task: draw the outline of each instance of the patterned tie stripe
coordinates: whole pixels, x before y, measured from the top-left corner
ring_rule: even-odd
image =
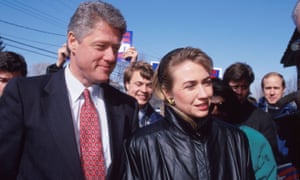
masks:
[[[100,127],[98,115],[95,107],[91,100],[89,90],[85,89],[83,93],[84,99],[84,103],[81,108],[80,115],[80,142],[81,158],[83,170],[86,179],[105,179],[105,162],[103,154],[101,138],[100,131]]]

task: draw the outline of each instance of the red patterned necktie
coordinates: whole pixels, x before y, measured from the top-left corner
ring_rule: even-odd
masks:
[[[98,180],[105,179],[105,162],[102,147],[102,143],[100,131],[100,124],[97,112],[95,106],[91,100],[89,90],[85,89],[83,93],[84,98],[84,102],[81,108],[80,115],[80,142],[81,160],[85,179],[96,179]]]

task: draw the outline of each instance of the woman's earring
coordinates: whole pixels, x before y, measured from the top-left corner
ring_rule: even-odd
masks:
[[[170,105],[174,106],[175,104],[175,100],[172,98],[168,98],[167,100]]]

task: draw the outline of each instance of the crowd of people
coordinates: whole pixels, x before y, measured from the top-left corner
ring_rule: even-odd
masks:
[[[299,179],[300,159],[299,122],[300,117],[297,105],[293,103],[280,103],[285,94],[286,85],[283,75],[276,72],[266,73],[261,80],[262,97],[256,101],[251,98],[250,87],[256,77],[250,65],[242,62],[236,62],[226,67],[222,79],[211,75],[213,68],[213,59],[199,48],[187,46],[173,49],[162,57],[156,70],[145,60],[138,59],[138,50],[131,46],[124,54],[124,59],[130,59],[130,63],[124,72],[124,92],[113,87],[110,82],[110,76],[116,65],[121,39],[127,28],[126,21],[121,12],[111,4],[99,0],[80,3],[70,20],[67,31],[67,42],[58,49],[58,58],[55,63],[48,66],[44,75],[27,77],[27,65],[23,56],[14,52],[4,51],[0,54],[0,179],[101,179],[117,180],[122,179],[164,180],[189,179],[233,179],[240,180],[263,179],[271,180],[282,179]],[[155,110],[149,101],[154,96],[162,101],[160,113]],[[298,90],[293,97],[300,98]]]

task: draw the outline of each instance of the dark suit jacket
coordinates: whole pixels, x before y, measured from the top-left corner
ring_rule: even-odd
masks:
[[[0,99],[0,179],[36,179],[71,180],[83,179],[83,175],[79,155],[75,138],[74,128],[68,96],[65,82],[64,71],[62,70],[54,74],[27,78],[17,78],[10,81],[7,86],[3,95]],[[106,84],[103,85],[104,97],[107,112],[112,160],[111,166],[108,170],[108,179],[119,179],[123,171],[123,140],[129,136],[138,126],[137,120],[138,106],[136,102],[133,98]]]

